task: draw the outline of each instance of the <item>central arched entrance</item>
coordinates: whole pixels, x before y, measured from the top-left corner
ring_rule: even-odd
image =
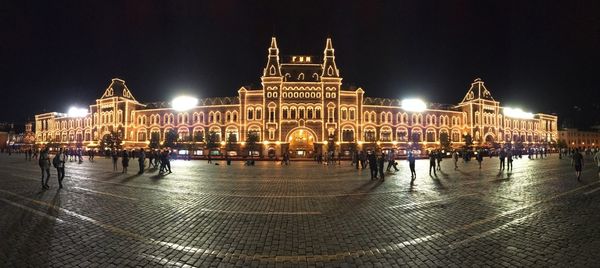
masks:
[[[289,133],[287,137],[287,141],[289,144],[288,150],[291,157],[302,158],[307,158],[312,157],[315,152],[314,146],[316,139],[315,133],[307,128],[298,128]]]

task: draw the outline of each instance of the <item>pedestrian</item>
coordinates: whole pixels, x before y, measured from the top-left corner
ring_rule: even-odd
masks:
[[[436,176],[437,176],[436,171],[436,156],[435,151],[431,151],[429,155],[430,164],[429,171],[429,175],[431,175],[432,169],[434,174]]]
[[[512,150],[508,150],[506,155],[507,163],[507,170],[511,170],[512,172],[513,166],[513,158],[517,156],[514,156]]]
[[[360,151],[359,156],[359,160],[361,165],[361,169],[365,169],[366,167],[366,156],[364,151]]]
[[[458,151],[455,150],[453,153],[453,156],[455,168],[456,171],[458,169],[458,165],[457,165],[459,157]]]
[[[505,159],[507,155],[505,150],[503,149],[501,149],[499,153],[500,166],[500,170],[504,170],[505,168]]]
[[[52,162],[57,171],[57,176],[59,184],[59,188],[63,188],[62,182],[65,176],[65,167],[66,157],[65,153],[61,147],[59,151],[57,154],[56,154]]]
[[[127,173],[127,170],[129,162],[129,154],[127,150],[123,150],[122,155],[122,173]]]
[[[416,179],[415,164],[415,158],[412,152],[409,152],[407,159],[409,163],[409,167],[411,172],[411,184]]]
[[[378,157],[377,162],[378,171],[379,173],[381,178],[380,178],[383,182],[385,178],[384,169],[384,164],[386,161],[386,155],[383,153]]]
[[[371,176],[371,180],[373,180],[377,178],[377,160],[376,156],[374,152],[369,152],[367,156],[367,158],[370,170]]]
[[[575,149],[575,152],[572,157],[572,166],[574,166],[578,182],[579,181],[581,181],[580,176],[581,176],[581,172],[583,168],[584,164],[584,160],[583,156],[579,151],[578,149]]]
[[[42,177],[41,179],[42,189],[49,189],[48,181],[50,177],[50,165],[49,152],[49,148],[47,147],[41,151],[39,158],[39,165],[41,169]],[[44,174],[46,174],[46,178],[44,181]]]
[[[145,156],[146,156],[144,151],[141,147],[140,150],[138,158],[139,170],[138,174],[140,174],[140,175],[144,173],[145,163]]]
[[[441,151],[437,151],[436,154],[437,170],[441,171],[441,162],[443,157],[443,153]]]
[[[391,168],[392,167],[393,167],[395,171],[399,171],[398,167],[397,169],[397,164],[395,160],[395,157],[394,150],[391,150],[387,155],[387,162],[388,160],[387,171],[389,172]]]
[[[598,169],[598,175],[600,179],[600,150],[597,150],[597,151],[594,156],[594,162],[596,162]]]
[[[117,171],[118,170],[117,165],[118,159],[118,155],[116,150],[112,150],[112,157],[113,167],[113,171]]]
[[[476,160],[478,161],[479,165],[479,169],[481,169],[481,167],[483,159],[482,151],[479,151],[476,156]]]
[[[173,172],[171,171],[170,158],[170,150],[166,149],[164,152],[165,170],[166,173],[167,169],[169,174]]]

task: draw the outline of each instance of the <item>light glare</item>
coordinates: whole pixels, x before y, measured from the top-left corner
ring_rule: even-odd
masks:
[[[172,108],[178,111],[183,111],[191,109],[195,107],[198,103],[198,99],[192,97],[186,96],[181,96],[173,99],[172,104]]]
[[[71,117],[84,117],[87,115],[88,111],[88,110],[84,108],[70,107],[68,111],[68,116]]]
[[[425,102],[420,99],[403,99],[401,103],[402,109],[413,112],[421,112],[425,110],[426,110],[426,106]]]
[[[525,112],[521,109],[519,108],[515,108],[505,107],[503,110],[505,116],[514,118],[525,119],[533,119],[534,117],[534,115],[533,114],[529,112]]]

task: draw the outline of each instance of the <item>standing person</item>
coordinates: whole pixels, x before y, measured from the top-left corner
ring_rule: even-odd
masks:
[[[42,177],[41,179],[42,189],[49,189],[48,181],[50,177],[50,166],[49,151],[48,146],[41,151],[39,158],[39,165],[41,169]],[[46,178],[44,181],[44,172],[46,174]]]
[[[598,169],[598,175],[600,179],[600,150],[597,150],[597,151],[594,156],[594,162],[596,162]]]
[[[476,157],[477,162],[478,160],[479,165],[479,169],[481,169],[481,167],[483,159],[482,151],[479,151]]]
[[[151,152],[150,150],[148,154],[149,164],[149,168],[153,168],[155,167],[154,162],[154,153],[151,149]]]
[[[437,169],[437,170],[441,171],[441,162],[443,157],[443,153],[441,151],[437,151],[436,155]]]
[[[513,156],[514,158],[512,150],[508,150],[506,155],[507,163],[507,170],[512,170],[513,166]]]
[[[579,181],[581,181],[580,178],[582,169],[584,165],[584,160],[583,156],[579,151],[578,149],[575,149],[575,151],[572,157],[572,166],[574,166],[578,182]]]
[[[166,173],[167,169],[169,174],[173,172],[171,171],[170,158],[170,150],[165,150],[164,155],[165,167],[165,171]]]
[[[139,170],[138,174],[140,174],[140,175],[144,173],[145,163],[145,153],[143,149],[141,147],[140,150],[138,158]]]
[[[358,169],[358,153],[357,151],[353,151],[352,154],[352,160],[351,164],[352,166],[356,165],[356,169]]]
[[[505,166],[505,159],[507,155],[504,149],[501,149],[501,151],[499,153],[500,166],[500,170],[504,170]]]
[[[415,164],[415,158],[412,152],[409,152],[407,159],[409,163],[409,167],[411,172],[411,183],[416,179]]]
[[[206,163],[211,164],[212,162],[211,151],[210,153],[210,150],[207,156],[207,157],[208,162]]]
[[[123,150],[122,157],[122,173],[127,173],[127,170],[129,162],[129,154],[127,150]]]
[[[431,171],[433,170],[435,176],[437,176],[436,171],[436,155],[434,151],[431,151],[429,155],[430,164],[429,171],[429,175],[431,175]]]
[[[387,159],[388,163],[387,168],[386,168],[388,172],[390,171],[391,167],[393,167],[395,171],[399,171],[399,170],[396,165],[394,150],[390,150],[389,154],[387,154]]]
[[[459,157],[458,151],[455,150],[453,153],[453,156],[455,168],[456,171],[458,169],[458,165],[457,165]]]
[[[367,158],[370,170],[371,176],[371,180],[373,180],[377,178],[377,159],[374,152],[370,152],[369,154],[368,152]]]
[[[117,170],[118,155],[116,150],[113,150],[112,153],[113,170],[113,171],[117,171],[118,169]]]
[[[360,151],[359,156],[359,160],[361,167],[361,169],[365,169],[366,167],[366,158],[365,153],[364,151]]]
[[[64,178],[65,174],[65,167],[66,157],[65,153],[62,148],[61,148],[54,158],[53,161],[53,165],[57,170],[57,176],[59,184],[59,188],[63,188],[62,182]]]
[[[380,175],[382,181],[384,181],[385,177],[384,170],[384,164],[386,161],[386,155],[383,153],[378,157],[377,162],[378,171]]]

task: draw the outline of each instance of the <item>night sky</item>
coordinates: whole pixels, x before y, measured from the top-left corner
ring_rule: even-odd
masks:
[[[200,97],[235,96],[241,86],[259,87],[271,36],[277,36],[281,55],[304,54],[322,56],[326,38],[331,36],[344,87],[362,87],[370,97],[400,98],[417,95],[431,102],[458,104],[474,79],[481,76],[495,99],[505,106],[518,106],[533,112],[558,113],[562,124],[584,127],[600,123],[600,1],[251,1],[0,1],[0,68],[2,103],[0,107],[0,121],[21,123],[37,113],[52,111],[64,112],[72,105],[87,106],[99,98],[113,77],[124,79],[134,95],[141,102],[168,100],[184,91]]]

